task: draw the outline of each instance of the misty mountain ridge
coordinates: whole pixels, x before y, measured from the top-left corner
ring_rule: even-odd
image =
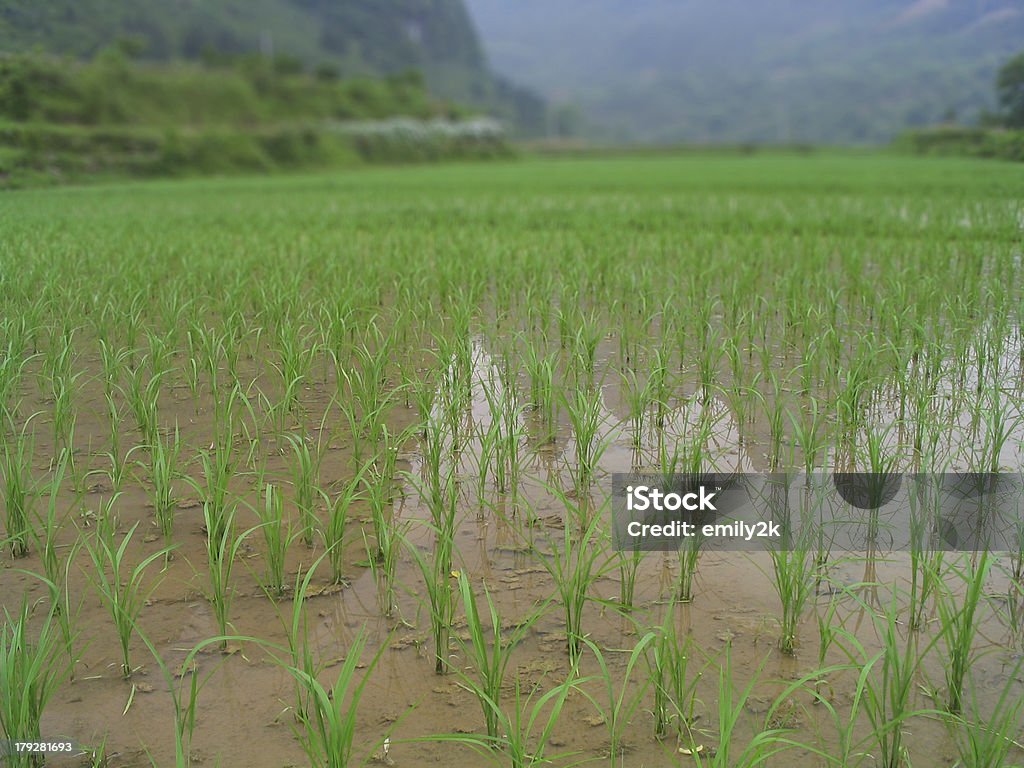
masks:
[[[754,2],[747,0],[559,0],[558,4],[539,0],[467,0],[494,68],[576,109],[575,127],[595,138],[643,141],[772,141],[853,143],[883,141],[907,128],[937,122],[954,115],[967,121],[994,107],[993,80],[999,65],[1024,46],[1024,0],[782,0]]]

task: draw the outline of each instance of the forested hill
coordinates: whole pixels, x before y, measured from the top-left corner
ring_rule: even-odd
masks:
[[[952,118],[967,122],[994,105],[994,77],[1000,65],[1024,46],[1024,0],[586,0],[466,0],[495,69],[576,110],[563,109],[562,126],[599,138],[638,141],[724,141],[863,142],[884,141],[906,129]]]
[[[267,55],[293,57],[310,67],[334,67],[342,76],[395,74],[415,68],[423,73],[431,90],[441,97],[485,108],[515,123],[526,134],[543,130],[544,105],[535,95],[492,74],[468,13],[461,0],[0,0],[0,52],[36,50],[87,58],[118,41],[133,41],[142,57],[155,60],[186,59],[257,52]]]

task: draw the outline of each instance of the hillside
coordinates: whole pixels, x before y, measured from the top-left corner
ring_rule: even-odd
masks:
[[[562,0],[556,4],[540,0],[467,0],[495,69],[574,109],[562,109],[564,127],[596,138],[651,141],[810,142],[866,143],[887,140],[909,127],[932,124],[952,115],[967,121],[993,106],[993,79],[999,64],[1024,45],[1024,3],[1017,0],[797,0]]]
[[[89,58],[116,41],[131,38],[141,46],[141,56],[154,60],[187,59],[254,52],[294,57],[310,67],[334,67],[342,76],[389,75],[417,68],[425,75],[430,90],[440,97],[478,106],[509,120],[526,133],[542,130],[544,105],[534,95],[491,73],[470,18],[461,0],[348,0],[339,3],[328,0],[45,0],[0,0],[0,52],[16,52],[39,49],[62,55]]]

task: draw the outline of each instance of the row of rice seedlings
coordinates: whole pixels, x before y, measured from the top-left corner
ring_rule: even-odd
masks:
[[[29,627],[35,609],[23,598],[20,611],[13,615],[4,606],[4,619],[0,628],[0,733],[10,747],[2,756],[6,765],[16,768],[37,768],[43,764],[43,758],[39,753],[23,752],[13,749],[14,742],[40,742],[42,738],[41,724],[47,705],[70,671],[59,659],[60,638],[56,615],[57,606],[52,603],[39,627]],[[50,592],[57,591],[54,584]]]
[[[93,566],[89,575],[112,619],[117,634],[121,652],[121,670],[124,678],[129,678],[133,671],[130,661],[130,643],[142,608],[156,584],[145,589],[144,578],[147,568],[154,562],[168,554],[168,548],[164,547],[148,556],[132,567],[127,558],[127,550],[140,523],[136,523],[118,542],[117,535],[117,519],[112,510],[115,497],[99,511],[92,538],[85,538],[85,546]]]

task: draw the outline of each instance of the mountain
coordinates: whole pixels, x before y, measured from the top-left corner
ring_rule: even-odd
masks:
[[[494,67],[561,104],[558,128],[599,139],[664,142],[799,142],[866,143],[884,141],[905,129],[939,122],[952,116],[969,121],[994,105],[994,76],[1000,64],[1024,46],[1024,0],[635,0],[466,0]]]
[[[0,0],[0,53],[36,49],[76,57],[91,57],[114,42],[129,39],[141,49],[141,56],[157,60],[255,52],[293,57],[311,67],[330,65],[344,75],[387,75],[414,69],[422,71],[431,90],[442,97],[482,107],[510,120],[528,134],[543,130],[544,104],[535,95],[492,73],[463,0]]]

